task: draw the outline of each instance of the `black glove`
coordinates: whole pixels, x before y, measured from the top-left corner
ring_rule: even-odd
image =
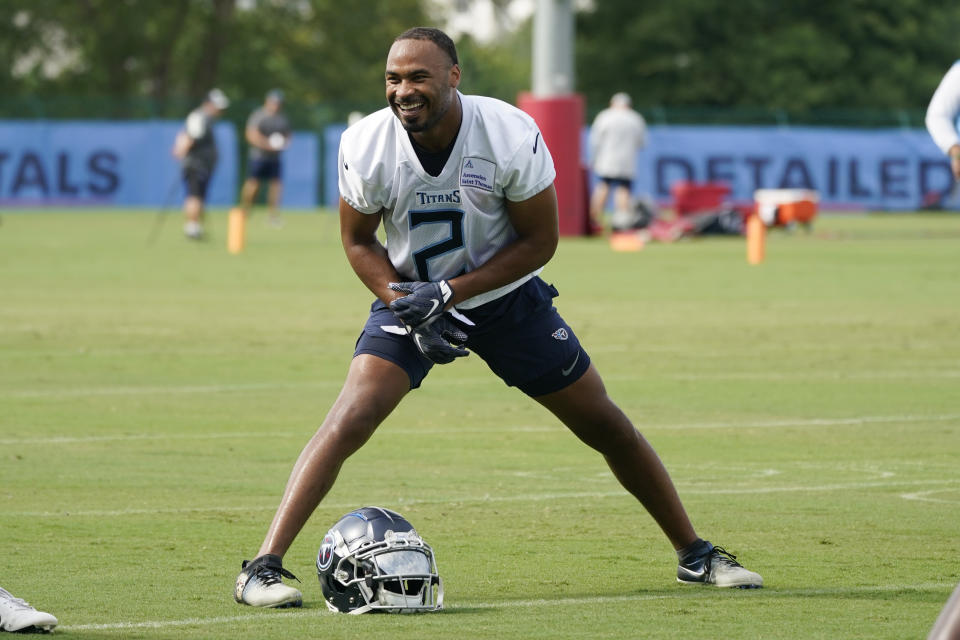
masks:
[[[435,282],[411,282],[389,283],[388,287],[394,291],[409,294],[392,301],[389,306],[399,319],[410,328],[417,328],[433,318],[439,316],[444,312],[446,304],[452,297],[453,291],[446,280],[442,280]]]
[[[412,330],[411,334],[418,349],[423,355],[436,364],[447,364],[457,358],[469,355],[469,351],[463,348],[468,336],[444,316],[436,316],[426,323]]]

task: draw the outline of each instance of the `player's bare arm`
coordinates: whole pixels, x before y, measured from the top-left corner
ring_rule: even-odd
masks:
[[[248,143],[261,149],[269,151],[276,150],[271,145],[268,138],[261,133],[256,127],[247,127],[245,130],[245,136]]]
[[[365,214],[355,209],[341,198],[339,202],[339,209],[342,243],[349,263],[362,282],[379,298],[387,304],[400,295],[388,288],[388,283],[402,280],[390,261],[385,248],[378,239],[377,232],[381,219],[381,214]]]
[[[194,141],[185,131],[179,131],[176,136],[172,151],[173,156],[181,160],[185,157],[190,149],[193,145]]]
[[[453,290],[453,296],[448,306],[511,283],[545,265],[554,255],[559,239],[557,201],[555,188],[552,184],[546,189],[526,200],[517,202],[506,201],[507,213],[518,237],[498,252],[488,261],[476,269],[448,281]]]

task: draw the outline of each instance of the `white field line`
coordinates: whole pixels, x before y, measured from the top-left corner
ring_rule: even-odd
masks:
[[[54,389],[40,389],[12,391],[0,393],[0,398],[26,399],[37,398],[65,398],[103,396],[128,396],[151,395],[218,393],[285,389],[290,388],[309,388],[323,386],[340,385],[342,381],[332,381],[290,382],[199,385],[164,386],[131,386]]]
[[[640,430],[649,429],[678,430],[693,429],[764,428],[809,427],[844,426],[857,426],[866,424],[912,422],[946,422],[960,420],[960,413],[924,415],[857,416],[845,418],[810,418],[786,419],[755,421],[731,421],[719,422],[664,424],[645,424],[641,421],[637,423]]]
[[[170,434],[131,434],[96,436],[59,436],[24,438],[0,438],[0,446],[33,444],[41,445],[74,444],[126,441],[153,441],[223,439],[266,438],[301,437],[306,441],[310,434],[291,432],[240,432],[236,433],[192,433]]]
[[[776,420],[674,423],[644,423],[641,419],[636,422],[641,431],[650,430],[747,429],[768,429],[798,427],[858,426],[867,424],[890,423],[947,422],[960,420],[960,412],[955,414],[868,416],[841,418],[780,419]],[[8,438],[0,438],[0,445],[24,445],[28,444],[45,445],[148,440],[185,440],[300,437],[306,439],[313,434],[305,432],[237,432],[232,433],[148,434],[127,434],[96,436],[63,436]],[[447,435],[509,433],[567,433],[561,424],[547,425],[526,425],[469,429],[459,428],[402,428],[382,427],[377,434],[402,436],[417,435]]]
[[[834,381],[853,380],[916,380],[960,378],[960,370],[949,369],[842,371],[806,370],[795,372],[765,371],[694,373],[651,373],[644,375],[613,374],[604,376],[607,382],[632,382],[654,378],[681,382],[706,381],[828,380]],[[0,392],[0,398],[18,399],[187,394],[220,393],[325,387],[338,387],[343,384],[341,378],[325,380],[224,384],[117,386],[77,388],[59,388],[25,389]],[[473,386],[497,383],[495,376],[457,378],[443,383],[452,386]]]
[[[692,373],[669,374],[663,375],[664,379],[680,381],[718,381],[722,380],[737,381],[796,380],[811,380],[816,381],[829,380],[833,381],[854,380],[905,380],[951,378],[960,378],[960,370],[886,370],[864,371],[845,371],[810,369],[796,372],[766,372],[758,371],[736,372]],[[609,379],[616,380],[618,376],[610,376]]]
[[[645,594],[503,601],[499,602],[466,602],[445,606],[448,611],[483,609],[495,610],[504,609],[524,609],[563,606],[591,606],[608,604],[671,600],[686,600],[714,596],[716,592],[684,588],[672,593],[655,595]],[[95,631],[149,629],[226,624],[256,620],[262,622],[269,618],[272,626],[288,618],[299,619],[333,615],[325,609],[316,608],[307,610],[267,612],[203,618],[193,618],[136,622],[115,622],[74,625],[59,625],[59,629],[65,631]],[[908,592],[941,592],[945,596],[955,587],[955,583],[921,583],[909,585],[883,585],[818,589],[789,589],[781,590],[770,588],[751,590],[747,596],[752,598],[819,597],[857,596],[862,594]]]
[[[838,483],[810,486],[797,485],[720,489],[704,489],[693,487],[685,487],[683,483],[677,483],[681,495],[724,495],[825,492],[882,488],[895,488],[945,486],[944,492],[960,487],[960,478],[948,480],[915,480]],[[143,508],[46,511],[0,511],[0,517],[60,518],[67,517],[96,517],[100,518],[145,515],[205,513],[222,513],[270,511],[276,510],[276,504],[269,505],[149,508]],[[574,499],[578,500],[589,499],[629,498],[629,494],[624,490],[589,492],[556,492],[529,494],[456,496],[445,496],[421,499],[395,499],[397,505],[439,504],[448,505],[526,502],[541,502]],[[355,503],[323,502],[322,507],[332,509],[355,509]]]
[[[954,499],[936,498],[931,496],[944,493],[957,491],[960,487],[953,488],[951,487],[918,492],[901,494],[900,497],[906,500],[929,502],[944,504],[960,504],[960,497]]]

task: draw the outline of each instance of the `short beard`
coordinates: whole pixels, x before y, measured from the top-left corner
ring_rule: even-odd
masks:
[[[422,122],[417,122],[409,123],[405,121],[398,107],[394,106],[394,111],[405,130],[409,133],[418,133],[428,130],[440,122],[449,110],[452,103],[452,99],[448,99],[446,103],[442,105],[438,105],[439,110],[429,115],[427,119]]]

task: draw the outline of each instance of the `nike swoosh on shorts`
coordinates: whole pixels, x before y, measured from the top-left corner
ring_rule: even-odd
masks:
[[[564,376],[568,376],[572,371],[575,367],[578,362],[579,358],[579,352],[578,352],[572,364],[567,368],[561,370],[561,374]]]

